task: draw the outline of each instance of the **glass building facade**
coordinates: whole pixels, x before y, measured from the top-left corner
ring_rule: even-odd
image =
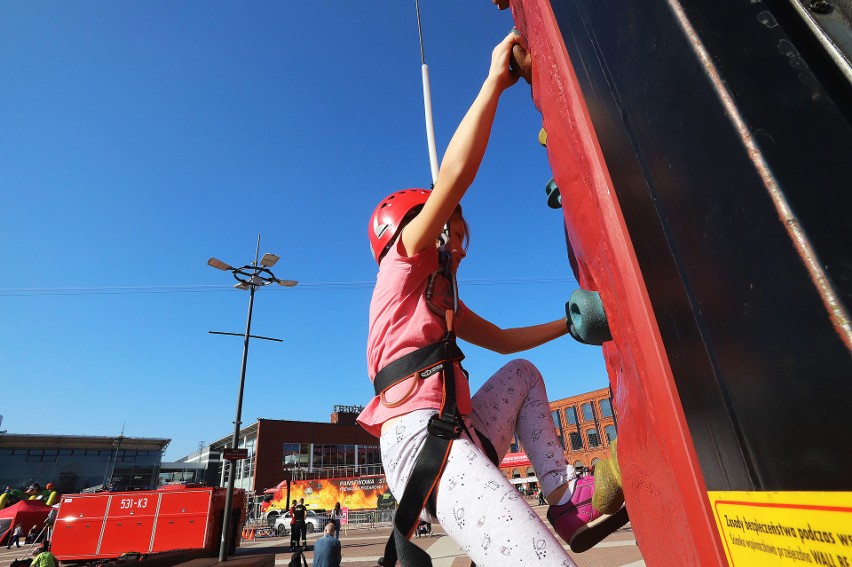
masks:
[[[64,494],[80,492],[88,488],[107,486],[117,490],[131,490],[157,487],[162,452],[170,440],[65,436],[19,435],[2,434],[0,438],[0,482],[3,487],[9,486],[16,489],[22,489],[36,482],[43,487],[48,483],[53,483],[57,490]]]
[[[343,476],[350,474],[382,474],[380,449],[378,445],[330,444],[296,443],[284,443],[282,449],[283,458],[282,469],[299,469],[311,471],[321,470],[338,471]]]

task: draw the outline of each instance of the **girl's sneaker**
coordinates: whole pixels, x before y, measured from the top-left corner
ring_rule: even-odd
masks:
[[[568,543],[572,551],[579,553],[585,552],[624,525],[629,521],[626,508],[622,507],[613,514],[603,514],[592,506],[592,498],[594,490],[594,477],[585,477],[577,479],[570,501],[563,504],[550,506],[546,516],[559,536]]]

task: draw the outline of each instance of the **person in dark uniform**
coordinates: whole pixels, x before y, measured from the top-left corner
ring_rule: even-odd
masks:
[[[290,516],[290,544],[291,550],[296,548],[298,546],[299,538],[299,534],[297,528],[295,517],[295,509],[297,505],[297,501],[294,499],[291,506],[289,510]]]
[[[307,535],[305,516],[306,518],[306,508],[304,505],[304,499],[301,498],[293,511],[293,517],[295,520],[294,532],[298,531],[298,535],[294,537],[298,546],[299,536],[301,536],[302,546],[306,548],[307,546]]]

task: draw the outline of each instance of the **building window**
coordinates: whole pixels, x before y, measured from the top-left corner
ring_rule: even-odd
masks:
[[[570,440],[571,448],[570,450],[574,451],[583,449],[582,439],[578,432],[571,432],[569,435]]]
[[[554,425],[559,435],[563,434],[562,433],[562,426],[559,414],[559,409],[551,411],[551,413]]]
[[[609,399],[603,399],[599,401],[600,413],[603,418],[609,418],[613,416],[612,408],[611,403]]]
[[[355,445],[342,445],[338,453],[338,464],[342,465],[351,466],[355,466]]]
[[[536,474],[534,469],[530,466],[531,467],[527,467],[526,472],[526,476],[529,477],[534,477]]]
[[[359,467],[370,465],[376,465],[381,463],[381,455],[380,448],[376,446],[358,446],[358,463]]]
[[[565,415],[566,421],[569,425],[577,425],[577,417],[576,410],[574,406],[570,406],[563,409]]]
[[[312,467],[316,469],[320,468],[331,467],[335,465],[337,456],[337,445],[315,444],[313,451],[313,458]]]
[[[584,421],[593,421],[594,418],[591,403],[584,403],[581,407],[582,416]]]
[[[512,478],[520,478],[520,473],[518,469],[516,468],[514,469],[512,469]]]
[[[562,425],[559,414],[559,410],[558,409],[551,412],[558,439],[561,447],[564,449],[563,430]]]
[[[594,448],[600,446],[600,441],[598,433],[596,429],[592,428],[587,430],[587,436],[590,448]]]
[[[607,425],[605,428],[605,435],[607,439],[608,444],[610,444],[615,440],[617,435],[616,428],[612,425]]]
[[[307,468],[310,463],[310,444],[288,443],[283,443],[283,453],[282,462],[283,468]]]

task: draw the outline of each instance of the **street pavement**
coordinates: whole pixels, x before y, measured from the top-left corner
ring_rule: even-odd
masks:
[[[629,524],[583,554],[568,553],[579,567],[639,567],[645,565]],[[391,532],[390,524],[377,524],[375,530],[365,526],[350,526],[342,531],[340,536],[343,556],[342,565],[346,567],[375,567],[377,559],[383,554],[384,546]],[[470,561],[464,553],[444,532],[439,525],[433,523],[433,536],[413,539],[414,543],[426,550],[432,558],[434,567],[469,567]],[[243,541],[236,555],[240,556],[275,553],[275,566],[287,566],[292,555],[289,546],[289,536],[272,537]],[[305,555],[310,566],[313,557],[312,546],[320,534],[310,534],[308,538],[308,550]],[[547,506],[535,506],[534,509],[542,518],[547,511]]]
[[[584,554],[568,553],[579,567],[639,567],[645,565],[629,524]],[[375,530],[365,526],[347,526],[342,530],[341,539],[344,567],[375,567],[377,559],[383,554],[384,546],[391,532],[391,525],[377,523]],[[470,562],[461,549],[447,536],[439,525],[433,523],[433,536],[413,539],[414,543],[426,550],[432,558],[434,567],[468,567]],[[289,536],[274,536],[252,540],[243,540],[236,554],[237,558],[248,559],[252,556],[275,555],[275,566],[288,566],[292,553],[289,547]],[[6,550],[5,546],[0,546],[0,567],[6,567],[16,558],[31,557],[27,553],[29,546],[22,545],[21,549]],[[312,545],[320,534],[315,533],[308,536],[308,550],[305,555],[310,566],[313,558]],[[542,518],[547,511],[547,506],[533,506],[534,511]]]

